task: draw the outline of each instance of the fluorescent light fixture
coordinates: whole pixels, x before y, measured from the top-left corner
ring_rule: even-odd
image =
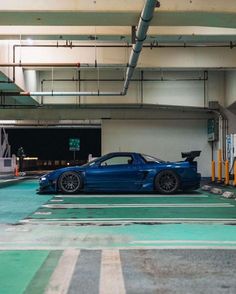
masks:
[[[16,124],[16,120],[0,120],[0,125],[7,125]]]
[[[31,38],[27,38],[27,42],[29,45],[33,45],[33,40]]]
[[[24,160],[38,160],[38,157],[25,157]]]

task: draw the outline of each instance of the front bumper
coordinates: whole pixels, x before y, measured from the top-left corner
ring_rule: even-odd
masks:
[[[56,182],[54,181],[49,180],[48,178],[43,177],[41,178],[40,178],[39,182],[39,186],[38,193],[55,193],[56,191]],[[44,179],[42,181],[42,178],[46,178]]]

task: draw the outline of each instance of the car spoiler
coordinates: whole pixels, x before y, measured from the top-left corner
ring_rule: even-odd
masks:
[[[182,158],[186,158],[185,161],[193,162],[193,161],[195,158],[200,156],[201,152],[202,151],[191,151],[189,152],[183,152],[181,153],[182,157]]]

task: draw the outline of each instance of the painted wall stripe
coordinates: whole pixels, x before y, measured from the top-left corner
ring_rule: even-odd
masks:
[[[66,249],[60,259],[57,266],[50,279],[49,284],[47,288],[45,293],[48,294],[66,294],[68,290],[73,273],[78,256],[79,256],[80,250],[74,249]]]
[[[100,282],[100,286],[99,293],[102,294],[124,294],[126,293],[125,288],[122,270],[121,265],[119,250],[103,250],[102,254],[101,269]]]

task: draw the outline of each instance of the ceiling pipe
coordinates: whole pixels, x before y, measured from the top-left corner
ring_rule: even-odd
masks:
[[[206,77],[200,77],[196,78],[172,78],[174,79],[168,78],[139,78],[131,79],[132,82],[180,82],[187,81],[185,82],[196,81],[206,81],[209,79]],[[90,78],[74,79],[76,78],[68,79],[64,79],[58,78],[60,79],[43,79],[41,80],[41,84],[43,84],[46,82],[91,82],[96,82],[99,80],[97,79]],[[101,78],[100,77],[99,82],[124,82],[124,78],[110,78],[112,79],[106,78]]]
[[[20,92],[18,96],[42,96],[40,97],[47,96],[124,96],[127,94],[128,88],[139,58],[139,56],[142,50],[143,44],[146,38],[148,29],[154,13],[155,8],[160,6],[159,1],[155,0],[146,0],[144,7],[141,14],[136,33],[136,43],[133,45],[126,73],[126,76],[122,92],[100,92],[99,90],[96,92],[53,92],[55,91],[47,92]],[[50,64],[41,63],[43,64],[38,64],[38,67],[81,67],[80,63],[71,64],[67,63],[59,64],[58,63],[49,65]],[[36,64],[29,63],[22,64],[24,63],[13,63],[11,64],[0,64],[0,67],[8,66],[13,68],[18,67],[36,67]],[[99,66],[95,62],[95,67]]]
[[[145,43],[142,48],[151,48],[149,49],[158,48],[212,48],[228,48],[232,49],[236,47],[236,45],[235,41],[231,41],[222,43],[212,42],[205,42],[197,43],[189,41],[190,42],[177,41],[179,42],[167,42],[166,40],[166,43],[162,42],[162,43],[155,40],[154,41]],[[53,44],[17,44],[13,45],[13,55],[15,54],[14,49],[19,48],[31,47],[34,48],[70,48],[68,49],[77,48],[94,48],[95,46],[90,44],[71,45]],[[126,44],[99,44],[99,42],[96,46],[98,48],[132,48],[132,45],[128,43]]]
[[[64,67],[65,68],[98,68],[96,67],[103,68],[124,68],[128,65],[122,64],[99,64],[93,63],[95,64],[83,63],[39,63],[23,63],[19,62],[21,63],[4,63],[0,64],[0,67],[14,67],[12,68],[19,67],[37,67],[56,68],[60,68]]]
[[[21,92],[20,91],[19,96],[36,96],[34,97],[41,96],[71,96],[69,97],[78,96],[122,96],[122,92],[98,92],[100,91],[92,92],[58,92],[51,91],[47,92]]]
[[[141,15],[137,29],[136,34],[136,41],[132,48],[132,50],[129,61],[126,73],[126,77],[123,88],[122,95],[126,95],[128,90],[129,84],[134,72],[135,68],[136,68],[139,57],[142,50],[143,44],[146,38],[148,29],[153,16],[153,14],[158,2],[157,0],[146,0],[146,2],[141,14]]]

